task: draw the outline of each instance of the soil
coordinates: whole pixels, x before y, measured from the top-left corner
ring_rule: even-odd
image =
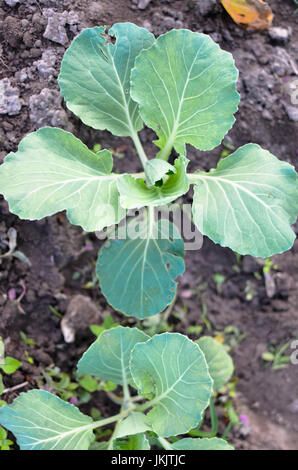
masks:
[[[12,7],[2,0],[0,6],[0,80],[7,79],[11,97],[5,113],[0,114],[0,162],[9,151],[14,151],[25,134],[45,125],[57,126],[71,131],[91,148],[96,143],[124,154],[126,158],[114,160],[121,171],[138,171],[140,167],[129,139],[112,137],[108,132],[95,131],[85,126],[67,110],[59,95],[57,81],[61,59],[72,38],[85,27],[105,24],[109,26],[118,21],[130,21],[149,28],[156,36],[173,28],[185,28],[209,34],[225,49],[232,52],[240,72],[239,85],[241,103],[236,122],[228,137],[228,142],[236,147],[249,142],[256,142],[280,158],[298,166],[297,109],[290,101],[290,84],[298,79],[298,16],[293,0],[269,1],[275,16],[273,25],[286,29],[287,39],[276,38],[267,31],[247,31],[236,25],[220,5],[210,1],[205,3],[213,5],[203,13],[198,0],[152,0],[145,9],[140,10],[138,0],[105,0],[94,2],[86,0],[31,0],[18,2]],[[298,449],[298,366],[290,363],[284,369],[274,370],[262,360],[261,355],[272,345],[280,346],[298,337],[297,289],[298,285],[298,242],[289,252],[272,257],[276,268],[271,270],[270,279],[274,287],[273,292],[266,289],[261,262],[248,256],[237,258],[233,252],[204,239],[202,250],[186,252],[186,273],[180,278],[175,310],[181,315],[171,315],[169,321],[178,332],[186,333],[189,326],[202,325],[204,333],[213,335],[229,326],[237,327],[244,338],[235,344],[231,352],[235,363],[235,376],[238,380],[234,404],[239,414],[247,414],[249,424],[243,429],[233,429],[231,439],[237,449]],[[0,248],[4,249],[3,240],[9,228],[14,227],[18,236],[18,248],[31,261],[31,267],[16,258],[3,259],[0,268],[0,334],[5,341],[6,353],[22,361],[22,366],[14,375],[4,377],[5,387],[10,388],[27,380],[28,384],[23,390],[34,388],[43,368],[54,364],[64,371],[72,371],[81,355],[94,338],[88,327],[89,318],[86,313],[85,323],[74,343],[65,343],[61,328],[61,320],[51,312],[50,306],[65,315],[70,301],[80,294],[92,300],[99,311],[98,324],[108,312],[124,326],[132,321],[109,308],[97,285],[89,289],[83,287],[94,278],[94,264],[101,241],[77,227],[71,226],[63,213],[35,222],[24,221],[9,213],[7,202],[0,198]],[[189,147],[190,167],[207,170],[216,165],[225,146],[219,146],[211,152],[201,152]],[[96,397],[102,414],[107,417],[115,408],[101,391]],[[149,155],[153,153],[152,132],[146,129],[141,132],[141,139]],[[20,330],[36,342],[36,346],[27,347],[19,335]],[[214,274],[222,274],[225,280],[220,287],[214,280]],[[24,291],[20,310],[11,292],[18,296]],[[26,362],[25,351],[28,347],[35,364]],[[20,391],[8,393],[3,398],[10,402]],[[61,25],[51,30],[49,18]],[[211,330],[201,315],[206,311]]]

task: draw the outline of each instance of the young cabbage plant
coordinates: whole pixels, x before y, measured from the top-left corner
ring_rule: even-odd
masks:
[[[105,330],[84,354],[78,364],[78,373],[92,375],[103,380],[111,381],[122,386],[123,394],[116,401],[122,403],[120,412],[114,416],[95,421],[83,414],[73,405],[44,390],[33,390],[23,393],[11,404],[0,408],[0,424],[14,433],[21,450],[87,450],[94,441],[94,429],[115,423],[110,441],[101,443],[100,449],[114,449],[150,450],[150,436],[167,450],[233,450],[232,446],[223,439],[215,437],[207,438],[184,438],[173,441],[170,437],[185,434],[202,422],[204,413],[211,400],[211,394],[225,384],[233,374],[233,363],[221,344],[209,337],[201,337],[197,344],[181,334],[175,333],[165,333],[150,337],[137,328],[119,326],[109,330]]]
[[[224,136],[233,125],[239,101],[236,85],[238,74],[232,55],[222,50],[209,36],[183,29],[170,31],[157,39],[145,29],[130,23],[117,23],[106,33],[105,26],[86,29],[73,41],[64,56],[58,81],[67,107],[86,124],[96,129],[107,130],[117,136],[130,136],[144,169],[143,173],[133,175],[113,173],[113,156],[109,150],[101,150],[95,154],[73,135],[58,128],[44,127],[26,136],[20,144],[17,153],[9,153],[0,169],[0,191],[8,201],[11,212],[24,219],[35,220],[65,209],[71,223],[79,225],[86,231],[98,231],[120,222],[130,209],[147,207],[146,217],[134,227],[139,236],[127,234],[123,239],[111,239],[103,247],[98,256],[97,272],[102,292],[113,307],[125,314],[143,318],[160,313],[174,300],[177,285],[175,280],[184,270],[184,246],[182,238],[170,222],[166,228],[154,218],[154,208],[170,203],[188,191],[191,184],[194,188],[192,211],[194,223],[202,234],[240,254],[266,258],[291,248],[295,238],[291,225],[295,222],[298,211],[298,195],[297,174],[291,165],[280,160],[256,144],[247,144],[223,159],[210,172],[196,171],[191,174],[187,173],[186,143],[200,150],[211,150],[220,144]],[[155,157],[148,159],[138,135],[144,124],[155,131],[158,138],[154,142],[159,149]],[[173,164],[167,163],[173,149],[178,155]]]
[[[145,29],[130,23],[117,23],[106,33],[105,26],[83,30],[72,43],[64,56],[58,81],[67,107],[85,123],[95,129],[108,130],[116,136],[130,136],[145,171],[138,174],[120,174],[112,172],[113,156],[109,149],[94,153],[73,135],[58,128],[44,127],[26,136],[20,144],[17,152],[9,154],[0,168],[0,191],[8,201],[11,212],[25,219],[36,220],[66,209],[70,222],[88,231],[98,231],[119,223],[130,209],[146,207],[146,217],[137,223],[134,232],[121,239],[114,237],[104,244],[98,256],[97,272],[102,292],[113,307],[127,315],[143,318],[162,312],[174,299],[177,285],[176,278],[184,272],[184,245],[181,236],[171,223],[165,224],[155,220],[154,208],[170,203],[187,192],[192,184],[194,191],[192,210],[193,220],[199,231],[215,242],[240,254],[266,258],[292,248],[295,236],[291,226],[295,221],[298,211],[298,187],[295,169],[256,144],[249,143],[223,159],[209,172],[198,171],[187,173],[187,143],[201,150],[211,150],[220,144],[224,136],[234,124],[239,98],[236,88],[238,73],[231,54],[222,50],[209,36],[184,29],[171,31],[157,38]],[[156,132],[158,152],[155,157],[146,155],[138,135],[144,124]],[[178,156],[172,164],[167,161],[174,149]]]

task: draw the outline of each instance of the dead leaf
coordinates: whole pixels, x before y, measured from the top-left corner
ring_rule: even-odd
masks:
[[[274,16],[270,7],[265,1],[261,0],[221,0],[222,5],[237,24],[256,30],[269,29],[272,23],[273,17]]]

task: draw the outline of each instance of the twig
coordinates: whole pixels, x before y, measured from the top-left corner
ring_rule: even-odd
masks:
[[[7,70],[11,70],[10,69],[1,57],[0,58],[1,62],[4,66],[4,68],[5,66]]]
[[[24,382],[20,384],[14,386],[10,388],[7,388],[3,390],[2,394],[5,394],[9,392],[12,392],[24,387],[30,383],[27,381],[25,382]]]

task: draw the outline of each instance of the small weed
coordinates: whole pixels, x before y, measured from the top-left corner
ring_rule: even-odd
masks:
[[[291,343],[291,340],[280,347],[278,347],[274,345],[270,345],[267,351],[265,351],[262,355],[263,362],[264,361],[268,363],[271,363],[271,366],[272,370],[277,370],[285,368],[289,364],[286,364],[290,361],[291,357],[292,356],[284,355],[284,353],[289,347]]]

